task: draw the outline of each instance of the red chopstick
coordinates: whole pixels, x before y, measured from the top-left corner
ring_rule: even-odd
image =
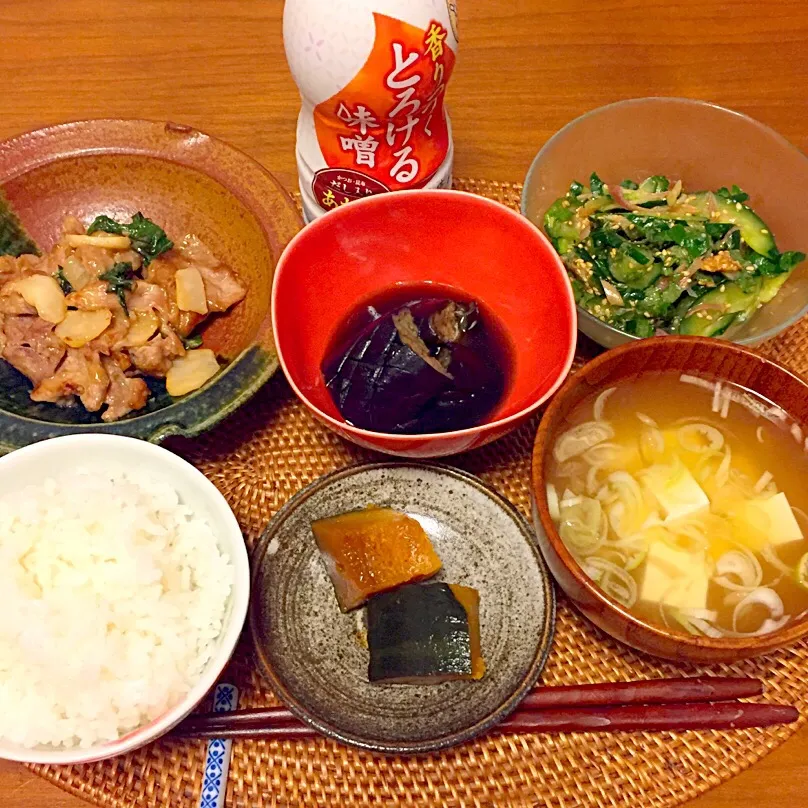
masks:
[[[517,711],[493,729],[499,732],[548,732],[725,729],[733,729],[793,722],[799,717],[795,708],[779,705],[737,702],[732,699],[761,695],[763,687],[759,680],[747,678],[697,677],[689,678],[537,688],[524,699]],[[278,707],[191,716],[173,730],[175,736],[202,738],[267,738],[286,739],[307,738],[317,734],[316,730],[299,722],[287,709]]]

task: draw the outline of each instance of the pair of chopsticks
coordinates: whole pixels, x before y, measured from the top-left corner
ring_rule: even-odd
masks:
[[[800,716],[794,707],[776,704],[740,702],[739,698],[760,696],[763,692],[763,683],[753,678],[696,677],[612,683],[536,688],[525,697],[516,711],[493,728],[494,733],[541,733],[560,732],[721,730],[760,727],[794,722]],[[173,729],[173,735],[189,738],[240,738],[285,740],[310,738],[318,734],[314,728],[302,723],[284,707],[193,715]]]

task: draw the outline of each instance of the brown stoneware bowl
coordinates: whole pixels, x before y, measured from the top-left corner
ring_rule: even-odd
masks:
[[[109,425],[79,406],[65,408],[30,401],[28,381],[6,363],[0,360],[0,452],[59,435],[90,431],[129,435],[157,442],[172,434],[193,436],[212,426],[249,398],[274,373],[278,364],[271,327],[270,300],[274,269],[282,251],[303,224],[290,197],[268,172],[244,153],[190,127],[170,123],[135,120],[92,120],[63,124],[27,133],[0,143],[0,187],[28,233],[42,250],[48,250],[59,236],[62,219],[71,213],[87,224],[100,213],[127,220],[138,210],[161,225],[175,239],[194,232],[248,284],[247,298],[228,312],[209,321],[201,331],[205,341],[228,365],[203,388],[174,401],[156,381],[147,407]]]
[[[808,424],[808,383],[783,367],[749,349],[726,342],[696,337],[664,336],[630,343],[602,354],[567,380],[544,414],[534,445],[532,464],[533,517],[541,550],[559,585],[583,614],[606,633],[640,651],[680,662],[715,663],[762,655],[793,643],[808,635],[808,617],[769,634],[748,638],[716,638],[699,637],[658,626],[637,618],[598,588],[579,566],[560,538],[548,510],[545,473],[546,463],[558,434],[563,431],[566,416],[580,401],[594,392],[648,373],[670,371],[699,375],[715,380],[728,381],[754,391],[788,412],[805,429]]]

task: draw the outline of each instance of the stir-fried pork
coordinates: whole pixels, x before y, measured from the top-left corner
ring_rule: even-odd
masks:
[[[244,298],[247,290],[232,270],[222,264],[198,238],[188,235],[176,249],[159,228],[144,218],[125,226],[101,217],[88,234],[75,216],[64,221],[62,238],[47,255],[0,256],[0,355],[33,382],[32,400],[70,406],[78,399],[88,411],[102,411],[102,420],[113,421],[145,406],[150,393],[142,375],[166,377],[174,362],[188,353],[183,342],[210,313],[224,312]],[[190,306],[182,294],[178,302],[177,285],[184,294],[188,276],[195,279],[198,304]],[[31,275],[47,275],[59,282],[30,282],[24,279]],[[203,378],[200,374],[199,386],[209,378],[209,368]]]

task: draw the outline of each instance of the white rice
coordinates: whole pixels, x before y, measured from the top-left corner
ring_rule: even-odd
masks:
[[[85,747],[114,739],[151,721],[179,702],[196,682],[210,658],[221,628],[233,580],[233,569],[227,556],[220,552],[209,524],[180,502],[177,491],[143,473],[123,469],[106,474],[80,469],[0,498],[0,588],[4,607],[0,627],[0,737],[29,748],[42,744]]]

